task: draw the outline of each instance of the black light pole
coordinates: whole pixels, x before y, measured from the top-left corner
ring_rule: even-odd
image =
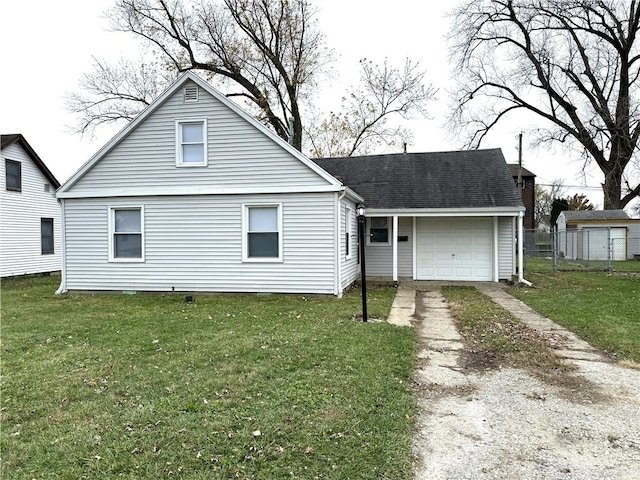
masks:
[[[356,208],[358,221],[358,239],[360,256],[361,276],[362,300],[363,323],[368,321],[367,309],[366,286],[365,248],[365,206],[361,202]]]

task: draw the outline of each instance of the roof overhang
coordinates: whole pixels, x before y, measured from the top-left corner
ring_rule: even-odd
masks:
[[[491,216],[514,217],[520,216],[526,209],[523,207],[495,207],[491,208],[441,208],[419,209],[396,209],[366,208],[366,216],[370,217],[381,216],[437,217],[478,217]]]
[[[72,191],[62,192],[58,192],[58,198],[76,198],[131,197],[170,196],[199,195],[237,195],[270,194],[315,193],[350,191],[354,197],[354,201],[362,201],[361,197],[345,187],[337,185],[309,186],[245,187],[203,186],[194,185],[187,188],[181,187],[169,188],[165,187],[155,188],[151,187],[143,188],[116,188],[106,191],[100,191],[93,194],[89,192],[82,192],[76,193]]]

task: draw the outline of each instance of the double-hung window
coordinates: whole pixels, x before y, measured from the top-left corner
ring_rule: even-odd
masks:
[[[273,261],[277,262],[282,260],[282,228],[281,205],[277,204],[275,205],[245,205],[244,210],[243,261],[249,261],[266,262]]]
[[[53,218],[41,218],[41,254],[54,254],[54,222]]]
[[[21,192],[22,188],[21,167],[21,163],[17,161],[10,160],[6,159],[5,164],[6,190],[10,191],[14,191]]]
[[[206,119],[194,119],[192,120],[176,120],[176,166],[207,166],[207,123]]]
[[[381,244],[388,244],[390,236],[389,235],[389,221],[388,217],[371,217],[369,223],[369,243],[372,244],[378,243]]]
[[[346,206],[345,219],[345,255],[348,260],[351,256],[351,246],[352,224],[352,209]]]
[[[110,261],[127,261],[131,262],[140,261],[144,261],[144,211],[143,207],[112,207],[110,210]]]

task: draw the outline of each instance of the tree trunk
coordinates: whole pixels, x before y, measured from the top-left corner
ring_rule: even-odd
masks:
[[[621,198],[622,188],[622,184],[623,168],[619,165],[613,165],[612,168],[605,172],[605,181],[603,185],[604,201],[604,210],[615,210],[624,208]]]

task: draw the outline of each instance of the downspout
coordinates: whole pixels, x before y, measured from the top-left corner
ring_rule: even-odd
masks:
[[[65,236],[66,228],[65,205],[65,199],[59,199],[61,206],[61,239],[62,247],[61,258],[61,283],[58,289],[55,293],[57,295],[67,293],[66,282],[66,234]]]
[[[343,294],[341,286],[342,277],[341,270],[341,240],[342,236],[341,231],[341,202],[346,194],[346,189],[343,187],[339,197],[337,193],[335,195],[337,198],[335,211],[336,215],[336,250],[335,263],[336,267],[335,282],[336,282],[335,289],[335,294],[338,298],[342,298]],[[345,235],[347,234],[345,229]]]
[[[524,212],[520,210],[518,218],[518,265],[518,281],[528,286],[532,286],[532,283],[524,279],[523,274],[523,265],[524,235],[523,222]]]

